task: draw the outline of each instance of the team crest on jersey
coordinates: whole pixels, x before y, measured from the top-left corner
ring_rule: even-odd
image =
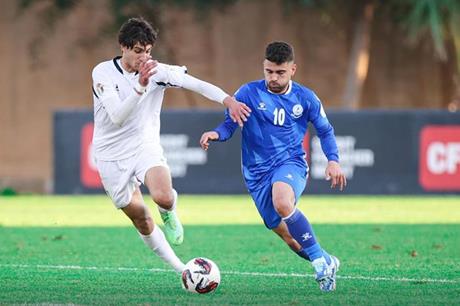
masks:
[[[267,111],[266,104],[263,102],[259,102],[259,107],[258,105],[257,109],[265,111],[266,109]]]
[[[98,96],[102,96],[104,92],[104,87],[101,83],[97,83],[96,86],[96,88],[95,89],[98,95]]]
[[[302,105],[298,104],[294,105],[294,106],[292,110],[292,114],[291,114],[294,118],[298,118],[302,116],[303,112],[303,108]]]

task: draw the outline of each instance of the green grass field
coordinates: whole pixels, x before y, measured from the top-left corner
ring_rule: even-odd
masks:
[[[303,197],[299,206],[311,220],[322,246],[340,258],[342,263],[335,293],[321,293],[314,280],[312,268],[288,249],[283,242],[263,226],[253,204],[248,196],[181,196],[178,210],[186,231],[185,243],[175,249],[179,257],[186,261],[192,257],[203,256],[213,259],[221,268],[222,282],[216,292],[206,295],[191,294],[181,288],[179,277],[145,247],[126,217],[114,208],[106,196],[42,196],[18,196],[14,197],[0,197],[0,304],[92,304],[219,305],[223,304],[306,305],[460,305],[460,197]],[[155,220],[160,220],[155,209]]]

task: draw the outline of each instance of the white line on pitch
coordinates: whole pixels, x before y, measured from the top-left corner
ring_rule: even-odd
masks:
[[[0,264],[0,268],[7,268],[32,269],[49,269],[72,270],[84,270],[107,271],[122,271],[145,272],[168,273],[176,272],[174,270],[158,268],[139,268],[117,267],[100,267],[88,266],[66,265],[38,265],[16,264]],[[348,276],[338,275],[337,278],[342,279],[361,280],[378,281],[401,282],[419,282],[442,283],[458,283],[459,280],[420,278],[422,279],[401,277],[402,278],[392,277],[383,277],[361,276]],[[298,277],[302,278],[309,277],[313,277],[313,275],[300,274],[294,273],[276,273],[254,272],[224,271],[221,271],[221,274],[228,275],[254,276],[273,277]]]

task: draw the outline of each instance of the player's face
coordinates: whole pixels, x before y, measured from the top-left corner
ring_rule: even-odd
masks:
[[[147,60],[151,58],[150,54],[152,49],[152,45],[148,45],[144,46],[139,43],[137,43],[133,48],[129,48],[125,46],[121,46],[122,56],[122,62],[123,68],[130,72],[138,71],[139,67],[142,62]]]
[[[296,70],[296,65],[292,62],[286,62],[279,65],[266,59],[265,59],[263,64],[265,80],[267,84],[269,90],[275,93],[281,94],[287,91],[289,83]]]

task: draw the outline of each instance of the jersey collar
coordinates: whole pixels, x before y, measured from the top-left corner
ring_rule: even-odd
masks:
[[[122,74],[124,74],[124,70],[122,68],[119,64],[118,61],[123,57],[121,56],[115,56],[117,57],[113,58],[113,62],[117,70]],[[138,71],[136,71],[135,74],[136,76],[138,73]]]
[[[121,56],[115,56],[117,57],[113,58],[113,62],[117,70],[122,74],[123,74],[123,70],[118,63],[118,60],[121,59]]]

